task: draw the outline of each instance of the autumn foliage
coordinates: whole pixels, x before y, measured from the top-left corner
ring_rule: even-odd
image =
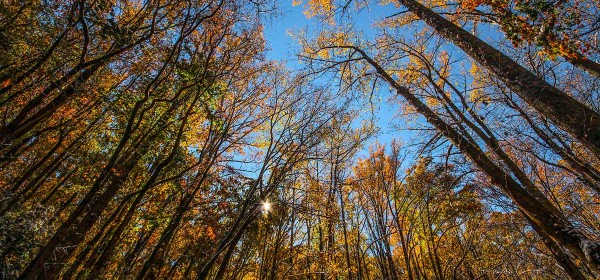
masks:
[[[503,0],[459,1],[289,1],[311,21],[319,22],[315,30],[292,31],[297,53],[294,69],[268,56],[269,38],[265,38],[266,22],[277,17],[277,1],[233,0],[207,1],[54,0],[50,1],[4,1],[0,3],[0,279],[594,279],[600,276],[600,117],[598,52],[599,6],[595,1]],[[371,10],[384,9],[386,15],[365,26],[354,21]],[[385,103],[393,112],[378,109]]]

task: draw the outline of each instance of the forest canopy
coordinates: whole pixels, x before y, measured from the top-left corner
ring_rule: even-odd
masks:
[[[600,275],[600,2],[593,0],[302,0],[188,0],[178,1],[162,0],[0,0],[0,279],[595,279]],[[292,10],[302,13],[301,28],[287,31],[289,38],[275,37],[268,31],[289,18]],[[292,58],[284,58],[278,41],[287,42]]]

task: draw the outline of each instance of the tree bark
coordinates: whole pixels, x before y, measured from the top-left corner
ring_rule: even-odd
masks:
[[[596,157],[600,158],[600,114],[568,95],[552,86],[529,71],[493,47],[421,4],[415,0],[397,0],[403,5],[434,29],[442,36],[454,43],[475,60],[503,81],[505,85],[515,92],[529,105],[552,121],[559,127],[570,134],[593,152]]]
[[[492,183],[501,189],[536,227],[542,236],[546,235],[565,248],[578,259],[591,267],[596,273],[600,273],[600,244],[589,239],[579,230],[563,217],[555,214],[530,194],[516,181],[499,167],[478,147],[465,138],[451,126],[442,119],[406,88],[400,85],[376,62],[361,49],[350,46],[343,46],[340,48],[349,48],[358,52],[371,66],[375,68],[378,74],[395,89],[398,94],[406,99],[416,110],[420,114],[441,133],[453,143],[466,156],[480,168],[490,178]]]

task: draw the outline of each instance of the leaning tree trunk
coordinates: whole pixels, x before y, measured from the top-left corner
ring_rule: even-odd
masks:
[[[502,80],[506,86],[516,93],[529,105],[534,108],[542,115],[553,121],[556,125],[573,136],[593,152],[596,157],[600,158],[600,114],[541,79],[493,47],[421,4],[415,0],[397,0],[403,5],[434,29],[442,36],[449,40],[459,47],[475,60]]]
[[[474,143],[462,136],[458,131],[443,120],[405,87],[400,85],[376,62],[361,49],[350,46],[343,46],[339,48],[350,48],[359,53],[371,66],[375,68],[378,74],[395,89],[397,93],[406,99],[416,110],[421,115],[441,133],[447,138],[465,155],[480,168],[483,172],[487,174],[493,184],[499,187],[513,202],[532,224],[541,236],[547,236],[566,249],[578,259],[593,269],[595,273],[600,273],[600,244],[591,240],[580,230],[574,227],[568,220],[545,207],[540,201],[530,194],[516,181],[497,165]]]

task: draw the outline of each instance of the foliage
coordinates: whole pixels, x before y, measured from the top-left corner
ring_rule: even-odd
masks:
[[[564,118],[595,119],[579,112],[598,112],[598,84],[595,69],[598,6],[592,1],[463,1],[459,5],[445,1],[424,1],[421,10],[462,25],[460,38],[477,44],[466,46],[442,28],[423,24],[414,1],[293,1],[293,5],[303,5],[307,17],[323,23],[318,31],[299,32],[301,70],[290,71],[282,62],[267,59],[263,21],[272,16],[274,2],[249,0],[195,1],[54,1],[3,1],[0,7],[0,278],[5,279],[554,279],[590,279],[600,275],[600,208],[600,156],[592,144],[550,118],[551,105],[542,110],[522,94],[529,84],[542,85],[584,109]],[[385,100],[398,112],[388,112],[397,128],[416,132],[413,138],[367,145],[380,135],[378,108]],[[376,4],[392,12],[369,27],[367,36],[352,24],[353,16]],[[482,58],[487,52],[499,56],[506,65],[523,66],[519,76]],[[470,38],[492,23],[501,27],[483,33],[494,39],[494,47]],[[589,73],[567,68],[559,57]]]

